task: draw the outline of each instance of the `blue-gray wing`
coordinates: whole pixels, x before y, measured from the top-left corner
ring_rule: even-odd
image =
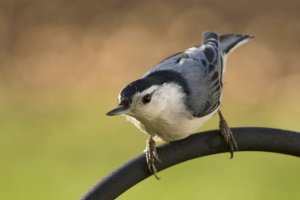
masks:
[[[188,49],[186,51],[178,53],[164,60],[149,71],[145,76],[160,71],[172,70],[180,74],[188,87],[189,91],[186,100],[186,105],[194,117],[202,117],[214,111],[214,110],[219,107],[222,87],[222,67],[223,63],[222,54],[219,48],[219,34],[212,32],[208,32],[204,34],[204,44]]]

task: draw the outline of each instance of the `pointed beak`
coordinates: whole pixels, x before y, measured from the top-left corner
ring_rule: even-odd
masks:
[[[128,109],[127,107],[123,105],[119,105],[118,107],[112,110],[107,113],[106,114],[106,115],[111,116],[119,115],[128,113]]]

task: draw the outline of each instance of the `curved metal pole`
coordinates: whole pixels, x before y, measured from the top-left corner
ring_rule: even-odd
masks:
[[[215,130],[194,134],[185,139],[169,143],[158,147],[158,153],[161,163],[156,164],[158,171],[160,171],[176,164],[198,157],[220,153],[227,152],[227,149],[225,143],[218,130]],[[300,134],[292,131],[267,128],[231,128],[235,137],[240,151],[260,151],[280,153],[289,155],[300,156]],[[151,175],[146,164],[145,154],[143,153],[121,166],[99,182],[86,194],[82,198],[82,200],[107,200],[114,199],[134,185]]]

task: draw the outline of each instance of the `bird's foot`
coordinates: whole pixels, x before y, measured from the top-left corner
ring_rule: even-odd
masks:
[[[155,177],[155,178],[159,180],[160,179],[157,174],[157,170],[155,166],[155,161],[161,162],[158,157],[157,151],[156,147],[155,142],[153,139],[153,135],[152,137],[151,135],[147,141],[147,144],[145,152],[146,156],[147,165],[149,170]]]
[[[234,151],[238,150],[238,148],[237,143],[231,130],[228,125],[228,124],[222,114],[220,110],[218,112],[220,120],[219,124],[219,128],[223,137],[229,149],[231,156],[230,154],[230,159],[232,159],[234,154]]]

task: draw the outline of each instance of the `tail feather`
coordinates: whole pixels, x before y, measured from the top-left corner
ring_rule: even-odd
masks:
[[[247,42],[251,39],[255,37],[254,36],[246,35],[230,34],[220,35],[220,44],[221,48],[224,53],[228,54],[241,45]]]
[[[215,45],[218,48],[219,47],[220,37],[218,33],[211,31],[207,31],[209,32],[205,32],[203,35],[203,42],[207,44],[208,43]]]

